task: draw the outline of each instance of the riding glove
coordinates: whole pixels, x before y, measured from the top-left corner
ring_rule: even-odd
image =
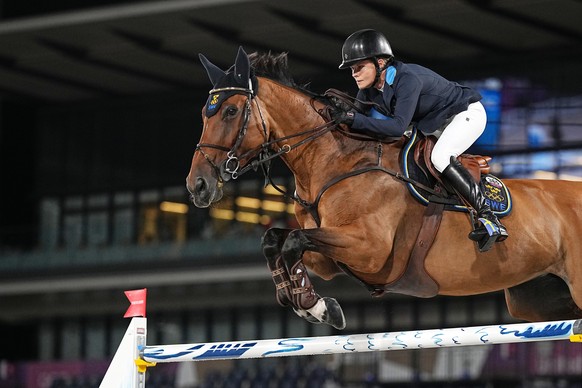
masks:
[[[333,96],[330,100],[335,109],[332,109],[331,114],[331,118],[338,124],[345,124],[349,126],[353,124],[356,111],[355,111],[353,106],[342,100]]]
[[[345,124],[349,126],[353,124],[355,116],[355,111],[353,110],[346,111],[338,109],[337,109],[333,111],[332,110],[331,116],[334,121],[338,124]]]

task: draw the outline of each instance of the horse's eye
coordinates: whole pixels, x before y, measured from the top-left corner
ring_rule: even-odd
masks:
[[[229,106],[225,109],[224,114],[225,118],[232,117],[233,117],[237,114],[238,110],[236,106]]]

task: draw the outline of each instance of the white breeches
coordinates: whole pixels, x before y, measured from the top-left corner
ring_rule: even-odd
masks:
[[[456,157],[466,151],[481,135],[485,129],[487,118],[485,110],[481,102],[476,102],[469,105],[466,111],[461,112],[455,116],[451,122],[444,128],[435,145],[431,155],[431,161],[438,171],[441,172],[450,164],[450,156]]]

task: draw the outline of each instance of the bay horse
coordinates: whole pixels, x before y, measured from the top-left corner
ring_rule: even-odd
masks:
[[[202,114],[203,126],[202,135],[194,153],[186,184],[195,207],[206,208],[221,199],[223,184],[250,170],[266,167],[269,160],[280,157],[295,177],[295,213],[300,229],[270,228],[262,238],[262,250],[276,287],[275,296],[280,305],[292,307],[298,315],[314,323],[323,322],[342,330],[346,323],[339,303],[333,298],[318,295],[310,279],[312,273],[328,281],[345,271],[376,291],[386,285],[395,284],[402,275],[419,235],[425,208],[410,195],[398,173],[402,141],[362,139],[326,119],[324,112],[330,102],[295,84],[288,69],[286,54],[247,55],[240,47],[233,67],[225,72],[201,54],[200,58],[213,86]],[[505,182],[513,197],[513,211],[503,220],[511,236],[486,252],[480,252],[475,243],[466,237],[470,224],[467,213],[448,211],[443,213],[440,227],[426,253],[422,269],[437,287],[430,293],[417,292],[414,285],[401,293],[424,297],[437,295],[464,296],[504,290],[509,313],[514,317],[528,321],[561,320],[582,318],[582,292],[582,182],[509,179]]]

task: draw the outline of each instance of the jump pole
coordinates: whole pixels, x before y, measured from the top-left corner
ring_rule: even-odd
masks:
[[[571,320],[468,327],[345,335],[222,342],[146,346],[147,322],[145,317],[134,317],[106,374],[100,388],[145,388],[145,369],[158,363],[183,362],[236,359],[246,359],[370,352],[469,346],[563,340],[574,342],[582,342],[582,319]]]

